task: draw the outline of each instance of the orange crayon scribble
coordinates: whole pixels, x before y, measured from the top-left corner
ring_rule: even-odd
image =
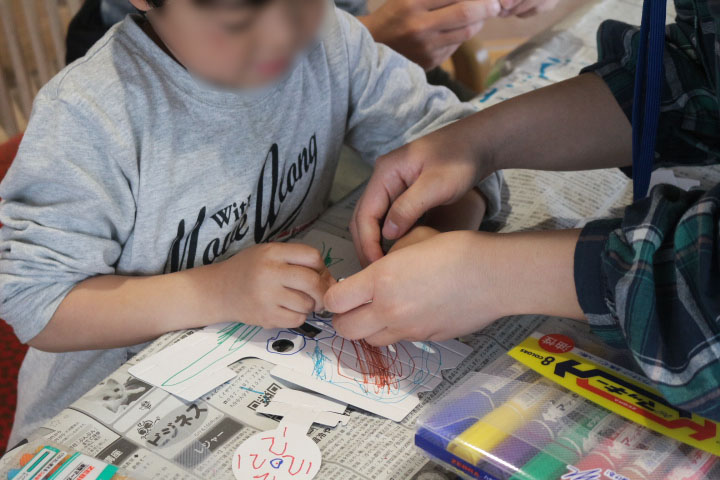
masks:
[[[399,381],[411,375],[415,370],[414,362],[404,346],[400,344],[396,344],[391,347],[375,347],[363,340],[355,341],[348,340],[341,337],[334,337],[332,347],[337,359],[337,370],[339,375],[352,380],[358,381],[364,385],[372,388],[375,394],[389,394],[399,389]],[[351,377],[340,372],[342,365],[361,374],[362,378]],[[410,365],[405,365],[400,360],[400,350],[407,352],[406,358],[410,358]],[[350,344],[356,356],[348,355],[346,351],[346,344]]]

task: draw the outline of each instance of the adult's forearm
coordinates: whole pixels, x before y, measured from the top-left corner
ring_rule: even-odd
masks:
[[[476,189],[472,189],[456,202],[452,204],[437,207],[428,211],[426,218],[425,224],[442,232],[458,230],[477,230],[480,226],[482,222],[486,211],[487,201],[483,195]]]
[[[478,249],[475,258],[479,259],[478,268],[485,269],[485,275],[492,275],[499,306],[504,315],[540,314],[585,320],[577,298],[574,280],[574,254],[580,230],[560,230],[562,231],[527,232],[504,234],[490,234],[478,233],[477,235],[490,236],[490,244],[483,238],[477,243]]]
[[[515,168],[546,170],[580,170],[629,166],[632,162],[631,125],[603,80],[593,74],[584,74],[579,76],[514,98],[493,106],[453,125],[458,129],[456,138],[465,139],[471,143],[477,158],[486,161],[488,170]]]
[[[217,304],[207,293],[212,291],[213,278],[212,271],[215,265],[170,274],[145,277],[115,276],[110,275],[91,278],[80,283],[66,296],[45,328],[28,343],[32,346],[42,350],[60,352],[82,350],[114,348],[136,344],[153,339],[169,331],[201,326],[222,321]]]

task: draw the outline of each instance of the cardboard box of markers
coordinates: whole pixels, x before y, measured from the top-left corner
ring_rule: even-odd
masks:
[[[3,465],[0,469],[0,480],[128,480],[132,480],[131,476],[117,467],[106,462],[74,450],[56,442],[45,439],[37,439],[7,452],[3,458]]]
[[[720,479],[720,428],[717,422],[672,407],[645,378],[632,370],[633,361],[625,354],[612,350],[588,334],[544,333],[536,332],[512,350],[480,371],[470,375],[426,411],[418,421],[415,444],[431,457],[451,467],[465,478],[493,480],[685,480]]]

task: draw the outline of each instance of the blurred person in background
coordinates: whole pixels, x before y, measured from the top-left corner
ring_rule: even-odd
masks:
[[[369,12],[366,0],[334,0],[338,7],[356,16],[368,29],[376,41],[387,45],[421,66],[426,70],[429,84],[448,86],[463,102],[473,98],[477,93],[453,79],[439,66],[452,55],[460,45],[477,34],[487,18],[516,16],[524,18],[554,8],[560,0],[387,0],[373,12]],[[128,14],[137,12],[128,0],[86,0],[83,6],[73,19],[68,30],[66,60],[68,64],[84,55],[93,44],[102,37],[111,26],[120,21]]]

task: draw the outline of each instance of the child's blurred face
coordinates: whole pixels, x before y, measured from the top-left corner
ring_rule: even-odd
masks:
[[[176,59],[192,73],[211,82],[232,87],[258,87],[273,81],[288,71],[296,55],[312,41],[319,30],[326,4],[325,0],[270,0],[258,6],[242,2],[206,6],[198,5],[192,0],[167,0],[163,7],[148,11],[148,17],[155,31]],[[144,0],[131,0],[134,5],[143,10],[149,8]]]

